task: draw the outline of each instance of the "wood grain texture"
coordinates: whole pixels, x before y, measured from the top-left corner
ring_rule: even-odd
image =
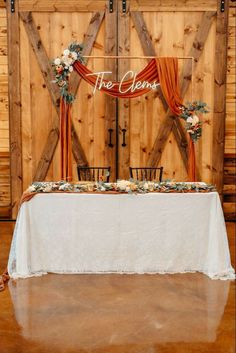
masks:
[[[58,0],[19,0],[19,11],[25,11],[48,12],[86,12],[99,11],[104,10],[105,6],[105,0],[95,0],[97,1],[91,0],[68,0],[64,1]]]
[[[20,16],[22,19],[30,42],[35,54],[45,82],[51,97],[51,99],[56,110],[59,117],[59,101],[60,93],[58,87],[53,83],[54,77],[48,56],[44,47],[37,28],[33,19],[31,12],[20,12]],[[45,179],[57,145],[59,138],[59,121],[58,116],[53,123],[51,128],[41,157],[38,164],[36,171],[34,175],[33,180],[41,181]],[[84,152],[77,135],[73,123],[72,125],[72,147],[75,158],[77,162],[83,165],[87,165],[87,161]]]
[[[10,166],[9,125],[8,100],[8,86],[7,51],[7,22],[6,9],[5,7],[6,3],[2,1],[0,4],[0,67],[0,219],[6,217],[10,218],[11,214],[10,170]]]
[[[153,46],[152,41],[151,39],[142,13],[138,11],[131,11],[131,13],[130,14],[139,38],[142,46],[144,55],[147,56],[157,56],[157,55]]]
[[[146,26],[145,21],[141,12],[131,12],[131,16],[138,34],[143,50],[145,56],[159,56],[156,52]],[[187,140],[186,133],[183,127],[179,121],[175,121],[172,125],[173,132],[178,145],[186,170],[188,166],[187,145]],[[168,106],[164,97],[163,96],[161,89],[158,88],[157,91],[159,96],[166,111],[168,110]],[[171,118],[171,122],[173,121]]]
[[[130,99],[118,99],[118,105],[119,119],[118,123],[119,145],[118,149],[119,161],[119,178],[124,179],[129,179],[130,153]],[[126,13],[122,13],[122,4],[120,1],[118,4],[118,56],[130,56],[130,24],[129,5],[129,1],[127,4]],[[118,80],[121,80],[123,76],[130,70],[130,60],[122,59],[118,59]],[[125,129],[125,140],[126,146],[122,146],[123,138],[123,129]]]
[[[111,96],[105,95],[105,126],[107,154],[107,162],[111,169],[111,180],[115,180],[118,175],[117,164],[117,160],[116,160],[118,145],[117,147],[116,133],[117,125],[116,127],[117,115],[117,98]],[[105,55],[108,56],[117,55],[118,51],[118,43],[117,38],[118,34],[117,21],[117,11],[118,1],[116,0],[113,5],[113,13],[109,13],[108,2],[106,7],[105,22]],[[112,80],[117,81],[117,59],[104,59],[104,65],[107,71],[111,72],[108,77]],[[112,129],[112,143],[113,147],[108,147],[109,141],[109,129]]]
[[[0,152],[0,208],[3,207],[10,207],[11,200],[10,199],[10,155],[9,151],[7,152]],[[0,218],[3,216],[0,211]]]
[[[236,136],[236,121],[235,117],[236,113],[236,106],[235,102],[236,96],[236,69],[235,71],[236,63],[236,6],[236,2],[230,2],[229,14],[228,21],[228,35],[227,58],[227,71],[226,94],[226,108],[225,131],[225,153],[228,154],[230,153],[233,154],[236,152],[236,142],[235,144]]]
[[[33,64],[30,60],[32,54],[33,59],[36,60],[32,51],[24,25],[22,21],[20,21],[20,39],[21,43],[24,43],[24,50],[20,50],[20,59],[21,81],[21,113],[23,118],[22,121],[22,156],[23,180],[23,190],[25,190],[31,183],[33,179],[32,177],[33,171],[33,164],[35,161],[33,150],[33,141],[32,134],[33,136],[32,122],[31,115],[32,117],[31,100],[31,88],[33,87],[31,77],[31,72]],[[38,66],[37,63],[36,61],[36,66]],[[38,74],[37,77],[38,80]]]
[[[199,28],[202,11],[209,10],[214,13],[216,9],[217,0],[207,2],[185,1],[185,9],[181,8],[181,1],[168,0],[162,1],[143,0],[139,2],[138,6],[143,6],[143,16],[145,20],[147,29],[156,52],[162,56],[169,55],[187,56],[191,49],[194,38],[201,29]],[[216,16],[212,16],[212,21],[205,45],[198,60],[195,64],[194,81],[194,98],[203,99],[209,104],[211,112],[203,117],[203,135],[197,144],[197,162],[203,181],[212,181],[213,151],[212,141],[213,125],[218,115],[213,116],[213,106],[214,102],[213,91],[215,66],[213,58],[215,54],[215,28]],[[82,41],[85,37],[83,28],[87,28],[89,21],[93,16],[91,12],[73,13],[69,8],[64,15],[61,9],[54,11],[51,5],[53,1],[49,3],[44,2],[45,12],[42,8],[42,2],[29,1],[25,12],[41,6],[42,12],[32,14],[37,26],[42,23],[39,33],[49,57],[56,57],[66,46],[71,39]],[[32,121],[31,110],[34,115],[40,107],[30,107],[31,91],[37,92],[35,86],[43,84],[40,71],[37,67],[37,76],[30,78],[30,70],[34,70],[36,66],[28,67],[28,60],[32,60],[31,64],[36,65],[33,54],[27,55],[26,36],[20,39],[22,48],[21,55],[21,84],[24,91],[21,96],[22,112],[24,118],[21,131],[21,138],[24,142],[22,149],[22,159],[24,174],[24,187],[32,177],[30,170],[36,162],[35,155],[39,156],[38,143],[32,142],[32,132],[40,128],[39,136],[44,140],[52,129],[54,124],[58,119],[54,106],[50,105],[51,117],[45,125],[44,134],[36,121]],[[132,151],[125,158],[145,164],[156,137],[157,131],[165,120],[163,108],[159,101],[159,97],[155,97],[150,94],[140,99],[131,100],[130,131],[130,146]],[[85,153],[91,156],[91,161],[104,154],[102,161],[106,161],[106,152],[102,143],[95,142],[104,140],[104,129],[101,124],[104,105],[99,93],[93,98],[88,99],[85,93],[85,83],[83,83],[78,101],[86,102],[83,109],[77,110],[77,100],[74,105],[73,119],[76,130]],[[236,73],[235,56],[235,3],[230,2],[228,29],[227,74],[225,130],[225,153],[235,153],[235,77]],[[1,8],[0,15],[0,152],[9,152],[9,141],[7,137],[9,129],[8,104],[7,57],[7,33],[5,8]],[[180,178],[184,176],[182,171],[183,167],[173,133],[173,126],[172,132],[169,136],[162,152],[160,162],[165,164],[166,177]],[[233,184],[235,180],[231,167],[225,169],[224,192],[228,194],[224,198],[225,209],[230,217],[234,207],[231,194],[235,189]],[[58,178],[58,146],[47,174],[47,178]],[[5,183],[10,177],[9,167],[2,169],[4,195],[4,202],[10,199],[10,192]],[[103,54],[104,35],[103,28],[98,38],[95,39],[93,48],[100,48],[100,52],[93,50],[92,54]],[[133,42],[130,53],[142,55],[141,43],[137,37],[131,36],[129,40]],[[105,64],[89,58],[89,69],[105,68]],[[136,60],[132,67],[135,71],[143,68],[145,62]],[[97,6],[95,12],[103,12],[105,7],[101,8],[94,2],[93,6]],[[96,115],[92,107],[92,100],[97,104]],[[189,87],[186,91],[186,102],[190,97],[190,91]],[[136,32],[130,20],[130,31]],[[131,2],[134,11],[142,8],[134,7],[135,2]],[[194,50],[201,47],[201,43],[196,43]],[[93,143],[89,144],[90,138],[95,137]],[[126,33],[122,33],[123,38],[130,36]],[[46,13],[46,8],[51,6],[50,11]],[[191,81],[187,74],[185,81]],[[51,42],[48,50],[48,40]],[[46,112],[46,106],[41,111]],[[90,120],[86,118],[91,113]],[[38,86],[41,93],[43,88]],[[119,106],[123,102],[119,99]],[[77,24],[71,26],[70,22]],[[159,121],[155,115],[160,116]],[[49,27],[51,32],[46,32]],[[47,87],[43,95],[46,95]],[[89,109],[86,108],[89,101]],[[43,117],[44,123],[47,118]],[[83,125],[82,129],[77,127]],[[48,34],[49,39],[45,39]],[[122,114],[119,119],[123,119]]]
[[[154,166],[158,165],[161,155],[166,143],[168,137],[172,129],[173,125],[173,117],[169,115],[172,113],[168,109],[165,119],[162,124],[157,137],[156,138],[149,160],[148,165],[150,166]],[[212,20],[215,13],[214,12],[210,13],[204,13],[198,30],[193,41],[191,48],[187,56],[193,56],[195,61],[198,61],[204,47],[205,42],[207,38]],[[181,89],[181,94],[183,98],[190,84],[191,80],[191,75],[192,69],[191,64],[188,63],[189,60],[183,64],[183,68],[182,75],[183,79]],[[197,43],[200,43],[200,46],[198,45],[197,49],[195,48]]]
[[[225,115],[226,81],[227,55],[227,33],[228,15],[229,1],[227,0],[225,2],[225,12],[222,13],[220,10],[220,1],[218,1],[218,7],[216,25],[216,45],[215,66],[214,89],[214,94],[215,98],[214,103],[214,112],[213,135],[213,141],[212,139],[213,148],[212,165],[213,163],[212,178],[213,182],[216,186],[219,193],[222,194],[223,186],[224,155],[224,145],[225,123]]]
[[[88,27],[83,43],[83,47],[82,54],[83,56],[87,56],[90,55],[93,47],[100,28],[102,22],[104,18],[105,12],[106,11],[103,11],[94,13],[93,14]],[[80,84],[81,78],[77,73],[73,72],[70,78],[70,85],[72,93],[76,96],[78,89]],[[87,64],[88,60],[89,59],[85,58],[83,63]]]
[[[202,0],[198,1],[190,0],[147,0],[149,1],[143,0],[131,0],[131,11],[145,11],[152,12],[156,11],[161,12],[171,12],[175,11],[182,12],[189,12],[193,11],[194,12],[209,11],[216,10],[216,0]]]
[[[19,32],[19,26],[18,5],[16,2],[16,12],[12,15],[10,8],[10,2],[8,2],[7,7],[8,41],[8,48],[9,82],[9,117],[10,139],[11,165],[11,193],[12,215],[14,217],[16,216],[18,209],[18,203],[23,191],[22,184],[22,156],[21,133],[21,106],[20,83],[20,52],[19,43],[20,39]]]
[[[211,26],[215,15],[216,15],[216,12],[212,11],[210,12],[206,12],[203,14],[201,23],[197,32],[190,51],[189,52],[188,56],[193,57],[194,59],[194,63],[197,63],[203,51],[205,42],[206,42],[209,32]],[[181,90],[182,96],[184,96],[188,88],[192,75],[192,64],[191,60],[188,60],[184,66],[183,71],[181,76],[182,76]]]
[[[50,62],[44,46],[41,39],[37,28],[32,16],[32,12],[19,12],[20,17],[24,24],[28,37],[30,43],[36,56],[40,69],[45,81],[45,83],[51,96],[52,101],[57,111],[59,112],[59,107],[60,103],[58,87],[53,83],[54,76]]]
[[[2,0],[0,0],[0,8],[5,8],[6,6],[6,1]]]
[[[233,221],[236,221],[236,201],[235,203],[236,187],[235,183],[236,177],[236,121],[235,117],[236,113],[236,106],[235,102],[236,96],[236,77],[235,73],[236,61],[236,54],[235,50],[236,46],[236,2],[229,2],[228,31],[227,61],[227,71],[226,94],[225,140],[224,168],[223,207],[226,219]]]
[[[46,50],[43,44],[38,30],[34,20],[31,12],[20,12],[20,16],[22,20],[31,46],[34,52],[45,83],[53,103],[59,117],[59,91],[56,85],[52,82],[54,78],[52,70]],[[45,179],[57,145],[59,137],[59,121],[58,116],[54,123],[52,127],[49,132],[46,143],[32,179],[36,181],[41,181]],[[34,119],[39,119],[39,116],[35,116]]]

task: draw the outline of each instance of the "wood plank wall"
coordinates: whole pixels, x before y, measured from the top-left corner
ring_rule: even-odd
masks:
[[[224,210],[226,219],[236,221],[236,188],[235,184],[236,160],[236,112],[236,2],[230,2],[228,32],[228,41],[227,64],[227,77],[226,100],[226,114],[225,137],[225,147],[224,170]]]
[[[236,8],[236,4],[230,1],[228,36],[228,61],[227,84],[226,109],[225,151],[225,165],[224,208],[227,218],[227,215],[232,218],[232,215],[235,210],[235,203],[232,195],[235,191],[234,180],[233,176],[235,173],[235,156],[236,152],[235,145],[236,138],[235,111],[235,79],[236,69],[235,46],[235,34],[236,29],[235,24]],[[8,95],[7,74],[8,76],[7,61],[7,32],[6,17],[5,2],[0,0],[0,217],[9,217],[10,203],[10,177],[9,156],[10,152],[9,147]]]
[[[10,170],[9,137],[9,129],[8,106],[8,78],[7,55],[7,22],[6,15],[5,2],[0,0],[0,217],[10,217]]]

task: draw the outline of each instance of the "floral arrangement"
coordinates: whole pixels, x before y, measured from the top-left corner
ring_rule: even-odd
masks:
[[[54,182],[34,182],[26,191],[26,193],[40,193],[63,192],[71,192],[76,193],[93,192],[97,193],[102,192],[125,193],[136,193],[140,194],[154,192],[170,193],[173,192],[183,193],[190,192],[210,192],[215,191],[215,187],[213,185],[200,182],[198,183],[181,182],[167,181],[160,182],[144,181],[143,182],[132,180],[119,180],[115,183],[97,182],[89,182],[69,183],[64,181]]]
[[[202,124],[199,119],[198,114],[204,114],[209,112],[208,108],[206,103],[199,101],[195,101],[191,103],[187,103],[187,105],[182,107],[182,112],[179,117],[183,118],[186,122],[186,129],[190,136],[194,143],[195,142],[201,137],[202,129]]]
[[[55,76],[55,80],[54,82],[60,87],[60,91],[61,95],[68,103],[72,103],[74,99],[74,97],[69,91],[69,87],[68,80],[70,75],[73,70],[73,65],[75,61],[78,61],[83,62],[82,51],[83,48],[82,45],[75,42],[74,42],[70,44],[68,48],[64,50],[62,55],[61,56],[54,59],[52,63],[53,68]]]

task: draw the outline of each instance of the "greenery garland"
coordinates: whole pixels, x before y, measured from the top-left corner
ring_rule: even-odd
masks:
[[[105,192],[126,193],[130,194],[134,193],[139,194],[149,193],[153,192],[170,193],[177,192],[175,193],[200,192],[211,192],[216,191],[213,185],[200,182],[191,183],[183,182],[165,181],[161,182],[143,181],[142,182],[130,179],[132,180],[119,180],[113,183],[108,183],[103,181],[97,182],[87,182],[69,183],[65,181],[53,182],[34,182],[26,191],[26,193],[40,193],[63,192],[71,192],[75,193],[88,192],[96,192],[94,193]]]
[[[74,71],[73,65],[75,61],[79,61],[84,64],[82,53],[83,45],[74,42],[69,45],[69,47],[63,51],[63,54],[52,61],[52,65],[54,72],[55,76],[55,80],[53,82],[59,86],[61,95],[66,102],[72,104],[75,98],[73,94],[69,90],[69,80],[70,74]],[[209,112],[208,108],[206,103],[199,101],[195,101],[193,102],[181,107],[181,113],[179,117],[185,120],[185,127],[190,136],[194,143],[201,137],[202,131],[202,123],[199,119],[198,114],[205,114]]]

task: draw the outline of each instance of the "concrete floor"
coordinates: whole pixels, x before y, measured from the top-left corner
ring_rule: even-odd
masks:
[[[62,275],[50,274],[42,277],[13,281],[11,280],[5,291],[0,293],[0,353],[122,353],[235,353],[235,282],[229,281],[214,281],[200,274],[156,275]],[[0,223],[0,271],[5,267],[14,223]],[[228,230],[232,262],[235,266],[234,245],[235,224],[228,223]]]

